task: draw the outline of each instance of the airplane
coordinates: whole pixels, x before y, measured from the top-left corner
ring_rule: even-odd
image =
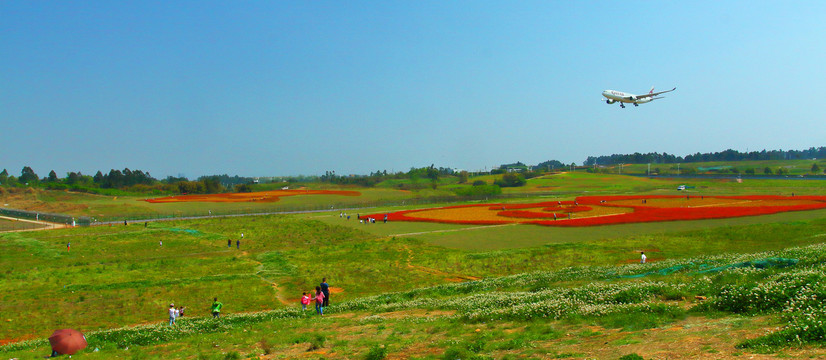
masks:
[[[636,95],[613,90],[606,90],[601,93],[606,99],[607,97],[606,104],[612,104],[619,101],[621,108],[625,108],[624,103],[633,103],[635,107],[642,103],[647,103],[656,99],[660,99],[664,97],[657,97],[658,95],[676,90],[676,87],[670,90],[654,93],[654,87],[652,87],[648,94],[642,95]]]

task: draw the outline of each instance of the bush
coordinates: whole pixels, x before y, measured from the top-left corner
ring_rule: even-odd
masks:
[[[326,337],[320,334],[315,334],[310,342],[310,348],[307,350],[310,351],[317,350],[323,347],[326,341]]]
[[[445,360],[455,360],[468,359],[471,354],[464,348],[453,347],[447,349],[444,354],[442,358]]]
[[[645,359],[641,356],[635,353],[630,353],[632,354],[625,355],[619,358],[619,360],[643,360]]]
[[[503,187],[517,187],[524,186],[526,183],[525,177],[521,174],[517,173],[505,173],[501,179],[495,181],[494,184]]]
[[[385,359],[387,356],[387,348],[383,345],[373,345],[375,346],[371,347],[369,351],[365,357],[366,360],[378,360]]]

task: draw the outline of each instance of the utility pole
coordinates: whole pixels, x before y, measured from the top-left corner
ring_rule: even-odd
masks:
[[[652,164],[648,163],[648,169],[647,171],[649,177],[650,175],[650,165]]]
[[[680,175],[680,163],[678,163],[677,170],[677,175]]]

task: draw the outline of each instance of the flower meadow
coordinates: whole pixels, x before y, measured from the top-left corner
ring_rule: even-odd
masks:
[[[436,208],[407,210],[383,214],[365,215],[372,218],[382,218],[386,215],[389,221],[429,222],[480,225],[492,225],[518,223],[565,227],[595,226],[631,223],[715,219],[773,214],[783,212],[812,210],[826,208],[826,196],[784,196],[762,195],[736,196],[704,196],[641,195],[637,196],[588,196],[578,197],[573,201],[557,201],[519,204],[471,204]]]

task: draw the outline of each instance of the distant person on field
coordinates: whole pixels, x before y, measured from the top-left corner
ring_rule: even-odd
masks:
[[[319,286],[317,286],[314,298],[315,303],[316,311],[318,315],[323,315],[323,303],[325,299],[325,297]]]
[[[232,241],[230,240],[232,239],[228,239],[228,247],[231,248]]]
[[[168,310],[169,316],[169,326],[171,326],[175,325],[176,314],[176,310],[174,306],[174,304],[170,304],[169,311]]]
[[[325,307],[329,306],[329,296],[330,298],[329,286],[326,281],[326,277],[324,278],[323,278],[321,283],[319,286],[320,289],[324,295],[323,307],[324,306]]]
[[[159,240],[159,246],[163,246],[163,244],[162,240],[163,239]]]
[[[645,264],[646,262],[647,257],[646,256],[643,251],[642,253],[641,251],[641,264]]]
[[[303,295],[300,302],[301,302],[302,306],[302,311],[306,311],[307,304],[308,305],[311,301],[310,296],[308,296],[306,292],[303,292]]]
[[[71,244],[69,241],[67,244],[67,252],[70,251]]]
[[[184,317],[185,307],[181,306],[176,310],[178,310],[178,314],[177,317]]]
[[[237,248],[238,249],[240,249],[240,240],[239,238],[236,242]]]
[[[215,318],[220,318],[220,314],[223,304],[217,300],[217,297],[215,297],[213,302],[211,306],[211,311],[214,319]]]

